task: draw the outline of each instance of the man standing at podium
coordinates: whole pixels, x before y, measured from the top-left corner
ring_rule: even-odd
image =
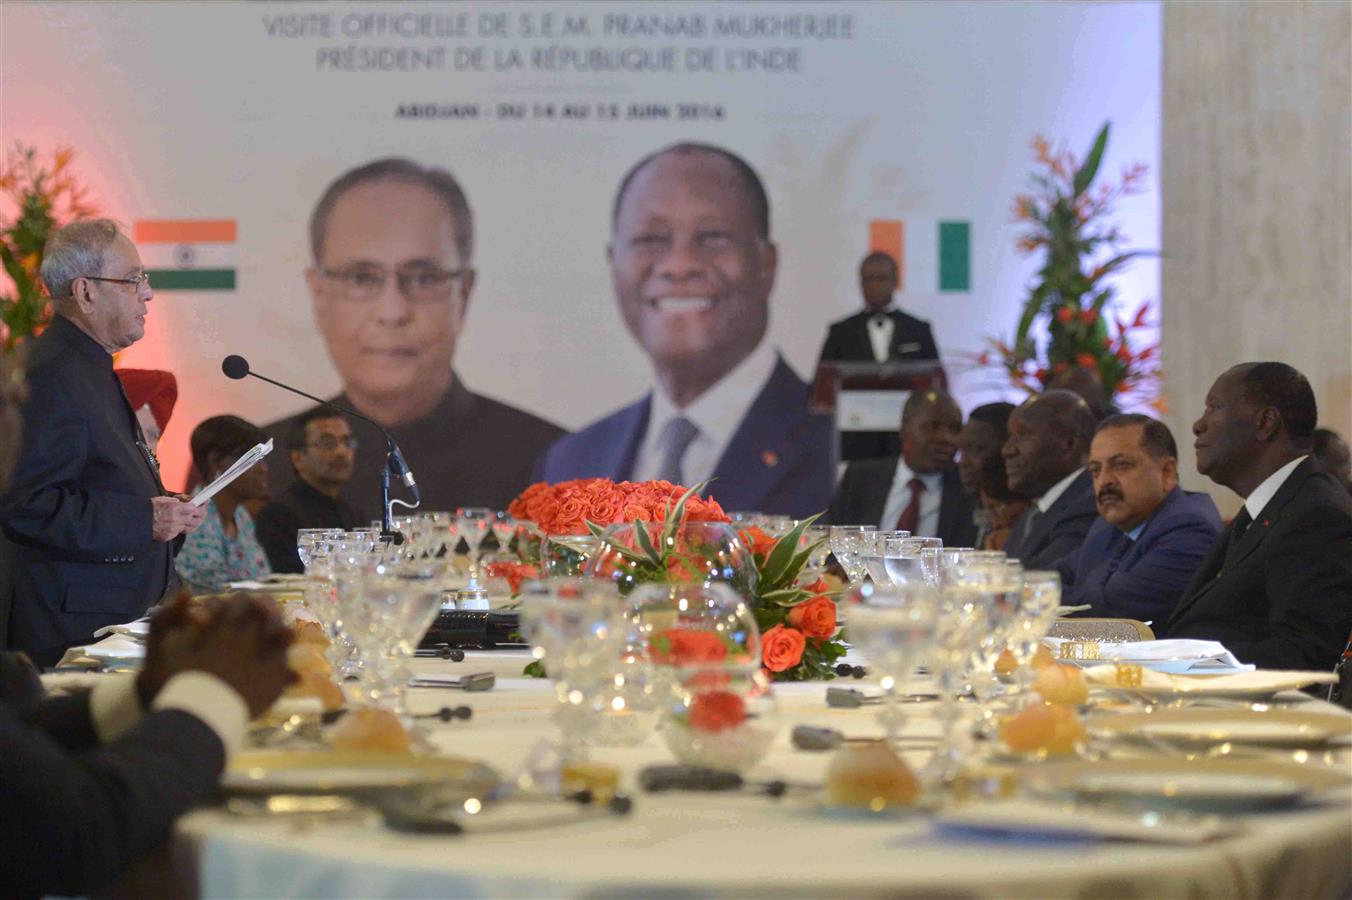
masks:
[[[836,361],[873,362],[877,363],[939,361],[939,352],[929,323],[893,307],[893,298],[899,283],[898,265],[893,257],[881,251],[873,251],[865,257],[859,267],[860,286],[864,301],[865,310],[830,325],[827,337],[820,353],[819,363]],[[892,456],[900,452],[898,433],[890,432],[858,432],[842,436],[842,458],[847,459]]]

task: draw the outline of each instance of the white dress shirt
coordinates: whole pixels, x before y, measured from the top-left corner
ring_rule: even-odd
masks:
[[[891,345],[895,329],[895,323],[891,316],[891,305],[883,309],[872,313],[867,321],[867,328],[872,350],[875,360],[880,363],[886,362],[889,358]]]
[[[1054,504],[1085,469],[1081,468],[1076,470],[1051,487],[1034,502],[1040,512],[1045,513]]]
[[[657,479],[661,467],[664,448],[659,442],[668,421],[682,415],[699,428],[699,434],[688,446],[681,461],[681,470],[686,486],[692,486],[711,477],[734,434],[771,377],[777,362],[776,353],[764,341],[721,380],[694,400],[688,407],[681,409],[658,387],[654,387],[646,432],[640,443],[633,474],[636,481]]]
[[[153,710],[178,709],[195,716],[214,731],[223,743],[227,757],[243,746],[249,718],[247,707],[242,697],[221,678],[200,671],[185,671],[171,677],[152,702]],[[136,676],[129,675],[118,677],[108,677],[98,682],[90,694],[90,713],[96,733],[103,744],[116,740],[136,725],[144,714],[136,689]]]
[[[895,475],[884,506],[879,528],[883,530],[894,530],[902,513],[910,503],[911,493],[908,482],[917,476],[924,485],[916,528],[913,533],[916,537],[936,537],[942,498],[943,478],[942,472],[917,475],[911,471],[903,459],[899,459]]]
[[[1256,521],[1264,507],[1268,504],[1291,474],[1308,456],[1303,455],[1287,464],[1273,473],[1251,492],[1245,500],[1244,506],[1252,520]]]

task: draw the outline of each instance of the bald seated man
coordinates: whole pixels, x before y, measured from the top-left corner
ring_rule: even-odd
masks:
[[[1085,401],[1077,394],[1064,390],[1051,390],[1027,400],[1009,416],[1009,436],[1002,450],[1010,489],[1034,502],[1014,524],[1005,552],[1029,569],[1046,569],[1079,547],[1098,516],[1092,479],[1085,468],[1097,421]]]
[[[899,431],[902,453],[898,456],[856,461],[848,466],[831,507],[831,521],[836,524],[874,525],[885,530],[907,530],[918,536],[940,537],[946,546],[973,546],[977,534],[972,496],[964,492],[955,459],[963,418],[957,403],[946,391],[936,390],[912,392],[904,407]]]

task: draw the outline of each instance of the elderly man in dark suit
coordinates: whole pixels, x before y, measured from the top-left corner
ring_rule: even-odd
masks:
[[[161,609],[152,621],[145,664],[136,678],[105,678],[92,691],[43,701],[32,665],[20,654],[0,653],[0,793],[8,807],[0,822],[0,880],[5,896],[77,895],[105,888],[129,864],[163,840],[176,816],[213,796],[228,753],[242,744],[247,720],[267,708],[291,679],[286,650],[291,638],[271,603],[237,599],[192,611],[182,602]],[[0,347],[0,424],[17,445],[23,425],[18,413],[23,384],[8,353]],[[0,444],[0,492],[6,488],[16,455]]]
[[[830,510],[830,521],[835,524],[859,524],[911,531],[915,536],[940,537],[946,546],[972,546],[978,530],[973,516],[974,498],[964,491],[955,460],[958,436],[963,426],[961,411],[951,396],[942,390],[912,392],[905,403],[900,427],[901,455],[882,459],[857,461],[849,464]]]
[[[1218,511],[1208,494],[1187,494],[1178,486],[1177,447],[1169,429],[1162,422],[1141,414],[1117,414],[1100,423],[1091,446],[1088,464],[1100,515],[1079,548],[1055,564],[1062,577],[1062,602],[1068,605],[1090,604],[1087,616],[1136,619],[1162,625],[1168,618],[1189,581],[1214,544],[1222,526]]]
[[[709,491],[724,507],[803,517],[826,509],[834,482],[833,429],[830,419],[807,412],[808,387],[765,341],[769,315],[768,300],[777,268],[777,249],[770,239],[769,201],[759,178],[746,162],[723,148],[689,143],[673,145],[641,160],[622,181],[615,202],[609,260],[620,311],[626,325],[652,362],[657,388],[642,399],[551,445],[536,468],[537,478],[552,482],[580,477],[644,480],[659,479],[689,485],[716,477]]]
[[[53,664],[67,647],[89,639],[97,628],[136,619],[163,596],[172,574],[172,557],[181,536],[200,525],[205,513],[181,497],[165,495],[156,464],[113,368],[112,354],[131,346],[144,335],[147,305],[154,295],[135,247],[110,220],[74,222],[53,234],[45,248],[41,274],[54,300],[52,325],[33,343],[28,372],[29,396],[23,412],[26,435],[13,484],[0,505],[0,516],[7,536],[17,547],[9,645],[27,652],[40,664]]]
[[[892,306],[899,282],[897,260],[883,251],[873,251],[863,259],[859,268],[859,279],[865,310],[831,324],[819,356],[819,363],[833,361],[884,362],[906,362],[939,361],[939,351],[929,323]],[[897,434],[889,432],[856,432],[842,435],[842,451],[846,459],[895,456],[900,448]]]
[[[1002,450],[1011,491],[1034,500],[1032,506],[1015,522],[1004,550],[1010,557],[1020,560],[1027,569],[1046,569],[1080,545],[1097,516],[1091,477],[1084,468],[1097,422],[1083,399],[1067,390],[1052,390],[1032,398],[1014,410],[1009,419],[1009,436]]]
[[[1352,496],[1309,455],[1317,419],[1316,399],[1306,378],[1292,367],[1277,361],[1239,364],[1221,375],[1208,393],[1203,413],[1193,425],[1198,471],[1245,498],[1244,506],[1226,529],[1191,581],[1161,637],[1219,640],[1241,660],[1263,668],[1329,670],[1336,665],[1352,631]]]

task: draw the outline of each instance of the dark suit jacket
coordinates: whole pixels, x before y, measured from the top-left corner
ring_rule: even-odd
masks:
[[[834,480],[833,429],[830,418],[807,413],[808,386],[781,359],[734,434],[717,467],[707,492],[727,510],[746,510],[803,517],[824,511],[830,502]],[[542,457],[536,469],[537,479],[553,483],[574,478],[601,477],[622,480],[630,479],[639,446],[646,432],[651,404],[651,395],[575,433],[559,439]]]
[[[818,365],[826,361],[875,361],[868,330],[868,321],[874,314],[864,311],[831,324],[820,354]],[[887,313],[894,323],[888,358],[891,362],[938,360],[939,354],[931,327],[927,322],[900,311],[892,310]],[[895,429],[878,432],[847,432],[840,435],[841,459],[858,460],[898,455],[901,449],[899,437]]]
[[[255,525],[258,541],[267,555],[271,571],[278,573],[302,573],[305,569],[298,555],[297,532],[303,528],[341,528],[347,530],[365,526],[372,521],[371,517],[363,514],[340,496],[335,499],[324,494],[298,477],[281,496],[275,496],[258,514]]]
[[[564,434],[563,429],[529,413],[471,392],[456,375],[447,393],[437,407],[424,418],[389,428],[416,478],[423,499],[421,510],[447,510],[472,506],[502,509],[529,484],[535,460],[553,440]],[[380,474],[385,465],[385,440],[375,428],[358,420],[351,420],[351,427],[358,441],[353,477],[343,492],[355,508],[366,511],[376,520],[381,515]],[[269,483],[272,495],[279,498],[297,477],[287,461],[269,466]],[[293,416],[267,425],[264,430],[283,448]],[[408,498],[397,479],[392,479],[391,496]],[[341,406],[352,407],[345,394],[330,399]]]
[[[1148,519],[1142,532],[1133,543],[1122,530],[1100,518],[1094,523],[1080,547],[1055,564],[1062,577],[1062,603],[1068,605],[1092,604],[1085,616],[1138,619],[1162,627],[1174,609],[1186,586],[1213,546],[1223,526],[1214,503],[1207,494],[1188,494],[1176,486]]]
[[[7,811],[0,819],[0,880],[4,896],[83,895],[104,886],[130,864],[165,839],[174,820],[190,808],[211,799],[225,765],[224,749],[218,736],[202,721],[180,709],[151,712],[115,742],[100,746],[91,720],[87,694],[51,699],[25,711],[0,703],[0,792]]]
[[[1083,470],[1049,509],[1037,517],[1030,532],[1024,537],[1024,528],[1028,519],[1037,509],[1036,505],[1031,506],[1013,525],[1010,538],[1003,548],[1010,558],[1021,560],[1026,569],[1049,569],[1062,557],[1078,548],[1098,517],[1091,476]]]
[[[162,493],[157,471],[139,439],[140,432],[107,352],[69,321],[57,315],[48,329],[34,342],[28,372],[29,397],[24,409],[24,445],[11,488],[0,507],[5,533],[16,546],[10,646],[26,651],[39,664],[52,664],[68,646],[88,640],[97,628],[136,619],[161,598],[169,581],[173,546],[151,540],[153,515],[150,498]]]
[[[1310,457],[1299,464],[1237,542],[1227,565],[1225,558],[1233,525],[1226,528],[1187,588],[1161,637],[1219,640],[1241,660],[1263,668],[1330,670],[1336,665],[1352,631],[1352,497]]]
[[[899,456],[857,461],[848,465],[830,509],[830,522],[838,525],[857,524],[879,526],[886,502],[895,480]],[[978,530],[973,517],[973,500],[963,491],[956,467],[943,471],[941,500],[936,534],[922,536],[942,538],[945,546],[972,547]]]
[[[866,310],[831,324],[818,361],[875,361],[868,330],[868,321],[874,314]],[[888,357],[888,361],[919,361],[940,359],[930,323],[897,310],[886,313],[895,322]]]

